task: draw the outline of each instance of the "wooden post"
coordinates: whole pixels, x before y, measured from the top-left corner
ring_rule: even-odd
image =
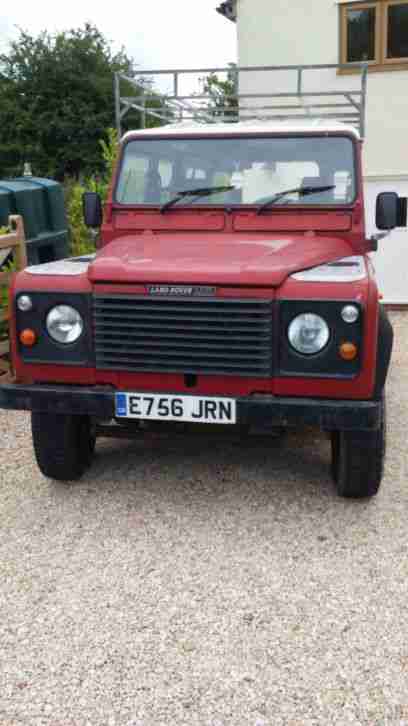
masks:
[[[10,234],[0,235],[0,250],[10,249],[13,255],[16,265],[18,271],[24,269],[27,265],[27,254],[23,218],[18,215],[9,216],[8,225],[11,230]],[[9,351],[9,338],[0,339],[0,383],[4,383],[11,379],[10,368],[9,362],[4,356],[8,355]],[[0,287],[9,286],[12,273],[6,272],[0,272]],[[9,321],[9,311],[2,312],[0,309],[0,323]]]

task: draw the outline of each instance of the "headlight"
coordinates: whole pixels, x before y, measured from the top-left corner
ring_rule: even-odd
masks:
[[[315,354],[321,351],[328,343],[330,336],[330,331],[328,325],[322,317],[312,313],[306,313],[300,315],[293,319],[288,328],[288,336],[291,346],[298,352],[302,354],[309,355]]]
[[[84,325],[82,317],[75,308],[67,305],[58,305],[50,310],[46,319],[46,327],[48,332],[52,339],[60,343],[67,344],[73,343],[78,340],[82,333]]]

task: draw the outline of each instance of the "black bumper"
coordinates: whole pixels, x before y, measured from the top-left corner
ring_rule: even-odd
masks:
[[[271,395],[255,395],[237,398],[238,424],[242,426],[297,427],[308,425],[318,426],[325,430],[374,430],[379,428],[381,420],[381,410],[379,401],[363,401],[276,397]],[[38,384],[32,385],[5,384],[0,386],[0,408],[12,410],[28,410],[53,413],[88,415],[107,421],[115,416],[115,391],[109,387],[88,387]]]

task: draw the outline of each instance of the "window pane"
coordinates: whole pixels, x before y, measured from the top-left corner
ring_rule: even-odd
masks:
[[[347,9],[347,62],[357,62],[375,60],[375,39],[376,9],[374,8],[356,9]]]
[[[149,162],[147,158],[142,156],[127,156],[124,164],[117,189],[117,199],[123,203],[131,203],[132,201],[143,202],[145,195],[146,180],[148,172]]]
[[[298,187],[336,185],[336,190],[329,190],[302,197],[298,192],[286,195],[279,203],[309,205],[350,203],[355,195],[354,160],[354,145],[348,137],[259,137],[160,139],[145,139],[141,137],[128,142],[125,148],[115,198],[122,204],[144,204],[159,205],[174,198],[177,192],[205,187],[234,186],[233,190],[218,192],[197,199],[189,198],[183,203],[189,206],[196,204],[208,206],[242,204],[259,204],[268,199],[274,194]]]
[[[404,58],[408,57],[408,3],[400,4],[392,5],[388,7],[388,39],[387,58]]]

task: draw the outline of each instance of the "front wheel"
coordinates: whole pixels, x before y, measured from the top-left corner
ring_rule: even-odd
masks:
[[[379,490],[383,476],[386,445],[386,416],[385,397],[381,404],[381,424],[379,429],[374,431],[335,431],[331,433],[332,455],[332,472],[338,494],[343,497],[350,498],[366,498],[374,496]]]
[[[67,481],[79,479],[91,463],[95,444],[95,438],[89,416],[32,412],[31,418],[33,443],[37,463],[42,473],[47,477],[61,481]]]

